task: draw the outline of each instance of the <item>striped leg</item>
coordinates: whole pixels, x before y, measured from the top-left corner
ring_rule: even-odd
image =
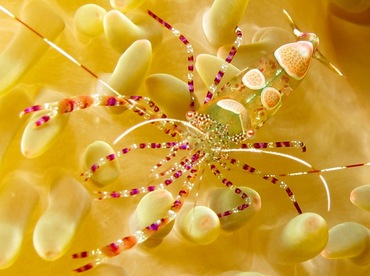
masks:
[[[204,104],[208,102],[212,99],[214,95],[217,91],[218,86],[222,79],[229,65],[236,54],[242,40],[242,34],[241,30],[237,27],[235,29],[236,36],[237,36],[231,49],[228,56],[215,77],[214,80],[213,84],[211,84],[204,100]]]
[[[140,96],[132,96],[128,97],[123,95],[119,96],[105,96],[96,94],[91,96],[85,95],[68,98],[55,102],[32,106],[23,110],[20,115],[21,117],[27,114],[45,110],[51,111],[47,115],[40,117],[40,119],[36,121],[35,126],[38,127],[46,123],[55,117],[58,116],[75,111],[97,106],[114,107],[122,107],[133,110],[137,114],[145,119],[163,118],[167,117],[153,101],[146,97]]]
[[[120,254],[124,251],[129,249],[136,245],[145,241],[152,235],[167,225],[175,219],[176,214],[173,210],[169,210],[167,216],[158,220],[150,225],[142,229],[137,231],[132,235],[127,236],[112,243],[103,247],[90,251],[85,251],[78,253],[73,254],[72,257],[74,259],[87,258],[91,257],[95,260],[91,262],[73,270],[73,271],[78,272],[84,272],[91,269],[96,266],[104,262],[106,259],[114,257]]]
[[[156,179],[158,179],[161,177],[168,175],[174,171],[175,171],[181,168],[185,168],[191,166],[193,166],[192,161],[194,154],[191,158],[185,157],[180,160],[180,162],[175,162],[171,167],[160,172],[156,174]],[[166,156],[167,157],[155,165],[151,172],[153,172],[161,166],[166,162],[170,161],[172,158],[176,156],[176,154],[177,150]]]
[[[235,192],[235,194],[241,197],[244,201],[245,202],[241,205],[236,207],[217,214],[219,218],[228,216],[242,211],[249,207],[251,203],[251,198],[239,188],[232,183],[231,181],[224,177],[224,176],[217,168],[214,164],[209,164],[209,167],[213,174],[219,179],[220,179],[225,186]]]
[[[133,144],[128,147],[123,148],[116,152],[117,153],[110,154],[106,156],[99,159],[96,163],[92,164],[88,170],[81,174],[85,181],[92,177],[96,171],[106,164],[106,163],[122,157],[134,150],[141,149],[141,150],[148,149],[169,149],[184,150],[188,150],[189,148],[187,143],[169,142],[157,143],[153,142],[151,143],[145,143]]]
[[[286,148],[298,148],[302,150],[302,152],[306,152],[306,148],[305,144],[301,141],[283,141],[279,142],[263,142],[249,143],[245,143],[241,144],[240,148],[243,149],[267,149]]]
[[[133,105],[129,102],[125,96],[108,96],[92,95],[90,96],[77,96],[65,99],[55,102],[32,106],[25,109],[20,113],[21,117],[27,114],[36,112],[44,110],[49,110],[48,114],[39,118],[35,123],[35,127],[39,127],[43,125],[55,117],[64,114],[72,112],[78,110],[82,110],[94,106],[121,106],[127,108],[133,108]]]
[[[268,174],[253,167],[245,163],[240,163],[238,159],[232,158],[227,159],[229,160],[230,164],[234,165],[241,168],[251,174],[259,174],[265,180],[270,182],[275,185],[279,185],[280,188],[284,189],[289,198],[292,202],[295,208],[299,214],[302,214],[302,211],[298,203],[295,198],[295,196],[292,191],[286,183],[280,180],[274,176],[270,174]]]
[[[173,166],[162,175],[165,176],[170,175],[160,183],[155,185],[144,186],[139,188],[135,188],[128,190],[127,189],[118,191],[96,191],[98,198],[96,199],[101,200],[108,199],[129,197],[154,191],[154,190],[163,189],[170,185],[176,181],[188,172],[195,166],[201,162],[202,162],[202,157],[199,152],[193,154],[188,158],[184,158],[181,162]]]
[[[80,96],[68,98],[58,102],[49,103],[31,106],[23,110],[20,115],[21,116],[26,114],[43,110],[49,110],[49,113],[41,117],[36,121],[35,126],[40,127],[57,116],[77,110],[79,110],[94,106],[121,106],[133,110],[133,111],[146,119],[161,118],[165,118],[166,116],[151,100],[145,97],[135,96],[129,97],[122,95],[107,83],[101,79],[91,70],[79,62],[72,56],[57,45],[46,38],[29,25],[0,5],[0,10],[16,20],[29,30],[39,37],[48,45],[73,63],[78,66],[86,72],[114,94],[117,96],[116,97],[95,95],[89,96]],[[167,23],[148,10],[149,15],[154,18],[169,29],[187,46],[188,58],[188,85],[191,98],[191,103],[190,105],[193,111],[195,103],[193,80],[194,60],[192,47],[185,37]],[[155,123],[166,132],[174,136],[177,133],[170,128],[172,127],[160,123]]]
[[[188,58],[187,56],[188,64],[187,68],[188,72],[188,87],[190,98],[190,109],[191,111],[195,111],[195,105],[194,84],[193,78],[194,66],[194,60],[193,51],[194,53],[193,47],[183,34],[181,34],[179,30],[176,29],[168,23],[158,16],[151,11],[149,10],[146,12],[153,18],[169,30],[186,46],[187,50]]]
[[[145,241],[155,233],[163,228],[176,218],[177,213],[180,211],[184,201],[191,191],[198,178],[198,168],[192,167],[186,179],[175,200],[167,213],[167,216],[160,219],[142,229],[137,231],[132,235],[127,236],[103,247],[90,251],[85,251],[71,255],[73,259],[78,259],[93,258],[93,261],[73,270],[76,272],[84,272],[104,262],[106,259],[111,258],[120,254],[124,251],[129,249],[136,245]]]
[[[101,79],[91,70],[79,62],[67,52],[54,43],[49,40],[32,27],[0,5],[0,10],[20,23],[29,30],[44,41],[48,45],[76,65],[82,69],[113,93],[117,97],[106,97],[97,95],[89,96],[82,96],[69,98],[58,102],[32,106],[25,109],[21,114],[21,115],[46,109],[51,111],[50,113],[42,117],[36,122],[36,126],[41,126],[56,116],[66,113],[96,105],[115,106],[124,106],[131,109],[140,109],[128,101],[126,97],[123,96],[106,82]],[[116,103],[109,102],[110,100]]]

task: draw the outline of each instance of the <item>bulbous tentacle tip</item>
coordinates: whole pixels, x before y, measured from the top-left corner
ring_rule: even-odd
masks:
[[[188,86],[185,82],[177,78],[167,74],[154,74],[146,77],[145,84],[146,90],[150,98],[160,106],[161,106],[169,117],[174,118],[183,119],[184,115],[189,109],[189,105],[190,99],[189,95]]]
[[[351,191],[350,200],[354,205],[363,209],[370,212],[370,184],[366,185],[360,186]]]
[[[16,260],[22,248],[23,238],[25,234],[26,227],[31,217],[39,198],[38,192],[33,187],[28,174],[22,175],[13,173],[7,176],[5,180],[1,182],[0,199],[0,269],[4,269],[10,267]]]
[[[112,74],[105,74],[104,81],[108,84],[109,88],[113,88],[114,91],[109,91],[107,87],[102,85],[97,87],[97,92],[100,94],[114,94],[117,92],[122,95],[126,94],[133,95],[139,90],[142,85],[150,67],[152,59],[152,46],[150,41],[145,39],[139,39],[131,44],[120,57]]]
[[[91,199],[86,190],[82,187],[78,181],[71,177],[66,175],[62,172],[54,172],[51,177],[52,184],[49,196],[49,204],[48,208],[38,221],[35,227],[33,237],[33,241],[35,249],[41,258],[51,261],[60,258],[68,249],[80,224],[86,217],[90,209]]]
[[[289,221],[282,229],[277,231],[277,235],[270,239],[271,243],[269,255],[275,262],[283,264],[295,264],[309,260],[320,254],[320,252],[324,249],[328,239],[328,227],[326,222],[320,215],[313,213],[303,213]]]
[[[224,64],[224,60],[222,58],[207,54],[198,55],[196,60],[195,67],[202,79],[205,84],[209,87],[214,81],[215,76],[219,68]],[[219,84],[221,87],[239,73],[240,71],[238,68],[231,64],[229,64],[227,69],[224,74],[223,78]],[[214,68],[214,70],[210,70],[210,68]],[[227,54],[225,51],[225,57]],[[226,49],[229,51],[229,48]]]
[[[91,174],[88,178],[92,180],[97,186],[102,187],[116,180],[119,174],[119,165],[114,152],[113,148],[108,144],[102,141],[95,141],[86,148],[84,155],[84,164],[86,169],[87,167],[88,171],[82,175],[86,177]],[[105,162],[109,162],[106,164],[99,164],[99,169],[95,171],[92,171],[92,168],[96,167],[98,162],[102,157]]]
[[[20,115],[20,116],[35,112],[27,124],[26,128],[24,130],[21,141],[21,151],[24,156],[28,158],[35,158],[41,155],[54,144],[63,131],[68,120],[68,116],[58,116],[54,117],[55,115],[52,110],[44,109],[39,104],[25,109]],[[48,90],[43,90],[38,100],[43,101],[64,99],[63,94]]]
[[[211,44],[215,46],[227,45],[232,43],[234,31],[243,16],[248,4],[248,0],[225,1],[219,0],[215,0],[211,8],[204,14],[203,19],[203,31],[206,37]]]
[[[262,204],[260,195],[254,190],[248,187],[240,187],[241,190],[250,197],[250,205],[245,209],[237,213],[226,216],[220,218],[221,228],[227,231],[234,231],[245,225],[260,209]],[[246,202],[240,197],[235,195],[235,192],[229,189],[217,188],[219,189],[215,189],[209,193],[208,200],[211,208],[217,213],[222,213],[226,211],[241,205]]]
[[[76,11],[74,19],[74,25],[78,33],[84,36],[91,37],[95,37],[99,36],[104,33],[103,20],[106,13],[105,9],[95,4],[87,4],[82,6]]]
[[[5,269],[11,266],[15,262],[20,251],[23,239],[23,233],[20,232],[18,228],[11,225],[5,225],[4,223],[0,223],[0,238],[1,242],[0,249],[0,269]]]
[[[192,243],[205,245],[211,243],[217,239],[220,233],[220,222],[218,217],[216,213],[211,209],[205,206],[195,206],[195,207],[191,204],[187,204],[179,214],[176,223],[176,227],[177,231],[183,239]]]
[[[154,47],[160,44],[162,40],[162,31],[161,26],[157,24],[153,24],[153,20],[144,13],[137,13],[130,18],[126,17],[123,13],[117,10],[110,10],[105,16],[103,21],[104,31],[107,38],[111,45],[116,51],[120,52],[124,52],[131,44],[137,40],[141,39],[145,39],[149,40]]]
[[[162,189],[160,190],[156,190],[145,195],[140,201],[137,206],[134,218],[132,222],[131,229],[141,229],[151,224],[160,218],[167,216],[168,211],[172,205],[174,200],[172,194],[166,190]],[[151,235],[143,244],[144,245],[149,248],[158,246],[162,241],[162,239],[168,235],[172,229],[173,225],[173,221],[167,225],[163,228]]]
[[[322,256],[329,259],[355,259],[360,260],[362,255],[367,255],[367,252],[369,252],[369,230],[363,225],[358,223],[352,222],[345,222],[335,226],[329,230],[329,239],[327,244],[325,248],[321,253]],[[369,263],[369,258],[367,258],[367,263]]]

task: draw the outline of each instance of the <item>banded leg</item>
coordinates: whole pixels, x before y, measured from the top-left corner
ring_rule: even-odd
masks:
[[[68,98],[55,102],[32,106],[25,109],[20,113],[21,117],[27,114],[49,109],[50,112],[36,121],[35,126],[38,127],[46,123],[55,117],[61,115],[75,111],[97,106],[112,107],[122,107],[133,110],[137,114],[145,119],[163,118],[167,117],[153,101],[146,97],[140,96],[132,96],[128,97],[123,95],[119,96],[107,96],[94,94],[90,96],[85,95]],[[165,125],[165,123],[156,123],[159,125]]]
[[[44,41],[48,45],[73,63],[78,66],[109,90],[117,97],[101,96],[97,95],[89,96],[81,96],[68,98],[59,102],[53,103],[48,103],[40,105],[36,105],[26,108],[20,115],[22,115],[43,110],[49,110],[50,112],[36,121],[35,126],[38,127],[48,122],[56,116],[74,111],[80,109],[84,109],[91,106],[123,106],[133,111],[146,118],[162,118],[167,117],[159,109],[156,105],[147,98],[143,98],[143,100],[153,105],[152,113],[135,102],[137,97],[130,97],[135,101],[131,101],[126,97],[122,95],[107,83],[100,78],[91,70],[79,62],[67,52],[54,43],[50,41],[25,22],[0,5],[0,10],[20,23],[29,30]],[[188,52],[189,58],[188,56],[189,63],[188,67],[189,71],[189,89],[192,99],[192,106],[194,106],[194,91],[192,77],[193,65],[194,59],[192,55],[192,48],[189,43]],[[172,132],[169,128],[158,123],[161,127],[160,128],[168,132]],[[185,43],[186,39],[182,36],[179,38]],[[175,34],[179,31],[174,32]]]
[[[90,251],[85,251],[78,253],[73,254],[72,257],[74,259],[86,258],[90,257],[94,258],[94,261],[73,270],[73,271],[78,272],[84,272],[91,269],[96,266],[104,262],[106,259],[114,257],[120,254],[124,251],[129,249],[136,245],[145,241],[152,235],[167,225],[173,220],[175,219],[176,214],[173,210],[169,210],[167,216],[158,220],[150,225],[142,229],[137,231],[132,235],[127,236],[112,243],[103,247]]]
[[[181,34],[179,30],[176,29],[168,23],[158,16],[151,11],[149,10],[146,12],[153,18],[169,30],[187,47],[187,51],[188,57],[187,56],[188,64],[187,68],[188,74],[188,87],[190,98],[190,109],[191,111],[195,111],[195,105],[194,84],[193,78],[194,66],[194,60],[193,51],[194,53],[193,47],[183,34]]]
[[[148,226],[142,229],[137,231],[132,235],[127,236],[103,247],[90,251],[85,251],[73,254],[71,258],[76,259],[89,258],[91,257],[95,259],[93,261],[73,270],[76,272],[84,272],[102,263],[107,259],[118,255],[124,251],[129,249],[136,245],[145,241],[158,231],[163,228],[176,218],[177,213],[180,211],[184,201],[191,191],[198,178],[198,168],[192,168],[187,177],[175,200],[167,213],[167,216],[160,219]]]
[[[131,102],[129,102],[125,96],[110,96],[92,95],[90,96],[77,96],[65,99],[55,102],[36,105],[27,108],[23,110],[20,114],[21,117],[27,114],[36,112],[44,110],[49,110],[50,112],[36,121],[35,126],[38,127],[46,123],[55,117],[61,115],[72,112],[78,110],[82,110],[94,106],[121,106],[130,109],[134,108]]]
[[[285,148],[298,148],[302,150],[302,152],[306,152],[306,148],[305,144],[301,141],[281,141],[279,142],[264,142],[248,143],[244,143],[240,145],[241,150],[242,149],[266,149]]]
[[[295,208],[299,214],[302,214],[302,211],[297,201],[296,202],[295,196],[292,191],[286,183],[280,180],[273,175],[269,174],[268,174],[249,165],[245,163],[244,164],[240,163],[237,159],[233,158],[229,158],[230,164],[234,165],[241,168],[251,174],[260,174],[263,179],[272,183],[273,184],[278,184],[280,188],[284,189],[286,193],[292,202]]]
[[[225,152],[242,151],[247,152],[255,149],[257,150],[266,149],[287,148],[297,148],[301,149],[302,152],[306,152],[306,148],[305,144],[301,141],[281,141],[277,142],[264,142],[246,143],[240,144],[239,148],[238,148],[223,150],[221,151]],[[228,170],[228,165],[224,162],[219,162],[219,163],[222,167],[223,168]],[[229,162],[235,162],[232,164],[239,162],[236,160],[231,158],[227,158],[226,161]]]
[[[125,155],[134,150],[141,149],[141,150],[148,149],[166,149],[171,148],[169,149],[175,148],[179,150],[188,150],[189,148],[187,143],[170,142],[166,142],[160,143],[153,142],[151,143],[146,143],[132,144],[131,146],[123,148],[116,152],[117,153],[110,154],[106,156],[99,159],[96,163],[92,164],[88,170],[82,173],[81,174],[82,177],[86,177],[83,179],[86,181],[93,176],[94,173],[108,162],[112,161]]]
[[[192,170],[193,167],[199,164],[203,161],[203,156],[200,155],[200,153],[195,153],[190,156],[190,158],[186,159],[181,163],[177,166],[170,169],[171,175],[160,183],[156,185],[150,185],[145,187],[135,188],[129,190],[113,191],[98,191],[94,192],[98,195],[98,200],[103,200],[108,199],[129,197],[154,191],[154,190],[163,189],[170,185],[176,181],[188,172]]]
[[[136,112],[145,119],[147,120],[157,118],[167,118],[167,115],[162,112],[161,110],[150,98],[142,96],[130,96],[129,98],[130,100],[134,100],[140,108],[139,110],[133,110]],[[147,111],[150,110],[150,112]]]
[[[138,113],[142,116],[148,113],[146,111],[135,105],[133,101],[129,101],[127,97],[123,96],[112,96],[92,95],[90,96],[77,96],[65,99],[55,102],[32,106],[25,109],[20,113],[21,117],[27,114],[36,112],[44,110],[49,110],[50,112],[36,121],[35,126],[38,127],[46,123],[55,117],[61,115],[75,111],[84,109],[95,106],[107,106],[105,107],[119,106],[124,107],[128,109],[132,109]]]
[[[239,188],[232,183],[231,181],[224,177],[224,176],[217,168],[214,164],[209,164],[209,167],[213,174],[219,179],[220,179],[225,186],[233,191],[244,200],[243,204],[229,210],[225,211],[222,213],[218,213],[217,215],[219,218],[228,216],[242,211],[249,207],[251,203],[251,198]]]
[[[182,158],[179,163],[175,162],[173,166],[167,169],[156,174],[156,179],[158,179],[161,177],[168,175],[172,172],[180,168],[185,168],[193,166],[193,161],[192,159],[194,155],[191,158],[187,157]],[[165,160],[164,158],[165,162],[171,161],[169,160],[173,159],[171,158],[176,156],[176,154],[174,151],[172,154],[167,156]],[[162,165],[164,163],[163,159],[162,161],[158,163],[152,171],[152,173],[155,169],[159,168],[158,164]]]
[[[151,16],[169,30],[176,36],[178,37],[183,44],[187,46],[188,60],[188,86],[191,99],[190,108],[191,111],[195,111],[194,81],[193,80],[194,63],[193,48],[187,39],[178,30],[173,27],[168,23],[159,17],[149,10],[148,9],[148,14]],[[235,31],[237,37],[224,63],[221,67],[216,76],[214,80],[214,83],[210,86],[205,99],[204,102],[205,103],[212,99],[214,93],[216,92],[218,85],[221,81],[228,67],[228,65],[234,57],[241,43],[242,39],[242,33],[240,29],[236,26]]]
[[[214,80],[213,84],[211,84],[204,100],[204,104],[208,102],[212,99],[214,95],[217,91],[218,86],[222,79],[229,65],[236,54],[242,40],[242,33],[239,27],[235,27],[236,38],[232,47],[225,61],[216,75],[214,79]]]
[[[84,109],[90,106],[95,106],[99,105],[108,106],[124,106],[144,115],[152,117],[134,103],[126,99],[128,98],[122,95],[107,83],[98,77],[94,72],[78,61],[68,53],[57,45],[46,38],[22,20],[0,5],[0,10],[20,23],[29,30],[44,41],[48,45],[73,63],[78,66],[109,90],[116,95],[116,97],[102,96],[97,95],[89,96],[81,96],[69,98],[56,103],[49,103],[41,105],[37,105],[26,108],[20,115],[21,115],[46,109],[51,111],[50,113],[42,117],[36,122],[36,126],[41,126],[56,116],[73,111],[73,110]]]
[[[176,157],[178,149],[177,147],[172,147],[174,148],[171,148],[169,153],[167,154],[165,158],[164,158],[160,161],[151,169],[151,173],[154,173],[157,169],[161,167],[166,163],[167,163],[172,160],[172,159]],[[157,175],[162,176],[165,174],[165,173],[166,172],[162,172]]]

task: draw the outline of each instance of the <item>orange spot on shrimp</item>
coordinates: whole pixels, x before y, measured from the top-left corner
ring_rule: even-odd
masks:
[[[266,84],[265,78],[261,71],[257,69],[254,69],[250,70],[243,76],[242,81],[244,85],[253,90],[255,90],[262,89]]]
[[[310,42],[304,41],[299,41],[294,43],[286,44],[278,48],[274,53],[277,60],[281,67],[286,71],[288,75],[298,80],[302,79],[306,74],[308,70],[310,63],[312,59],[313,50],[313,46]]]
[[[268,110],[275,108],[280,102],[281,100],[281,96],[280,92],[276,89],[272,87],[268,87],[264,89],[263,90],[261,94],[261,101],[263,106]]]

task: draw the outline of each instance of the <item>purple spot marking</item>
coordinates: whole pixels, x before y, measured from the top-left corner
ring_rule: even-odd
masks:
[[[175,173],[174,176],[175,178],[179,178],[182,174],[182,171],[179,171]]]
[[[50,116],[47,115],[42,117],[35,123],[37,125],[35,126],[40,126],[45,123],[49,121],[50,120]]]
[[[116,98],[115,97],[112,97],[108,98],[107,102],[107,106],[115,106],[117,102]]]
[[[91,171],[94,172],[99,168],[99,165],[95,163],[95,165],[94,163],[91,167]]]
[[[147,229],[150,230],[157,231],[159,229],[159,225],[155,223],[151,224],[150,227],[149,225]]]
[[[181,144],[179,148],[182,150],[184,150],[188,149],[188,145],[186,144],[182,144],[182,146]]]
[[[155,186],[148,186],[147,188],[148,192],[151,192],[155,190]]]
[[[108,161],[113,161],[115,158],[115,154],[109,154],[111,155],[107,155],[106,158]]]
[[[39,105],[34,105],[36,106],[32,106],[27,108],[22,112],[27,113],[38,111],[41,110],[41,106]]]
[[[229,211],[224,212],[223,216],[227,216],[232,214],[232,213],[229,209]]]

